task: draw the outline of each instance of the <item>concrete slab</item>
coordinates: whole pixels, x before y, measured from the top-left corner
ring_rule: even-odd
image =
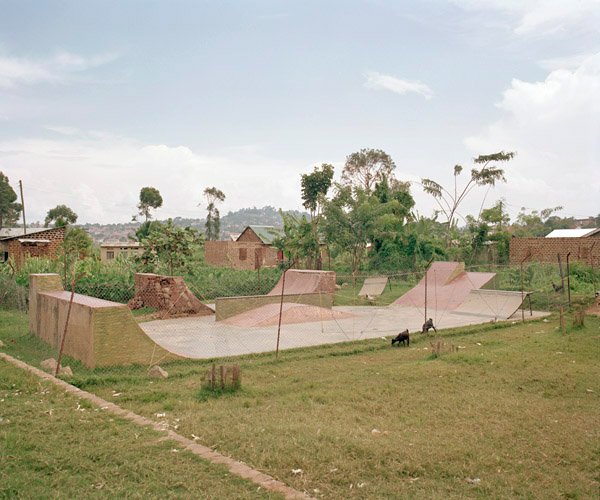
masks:
[[[198,359],[218,358],[252,353],[271,352],[275,350],[277,339],[277,326],[243,327],[217,322],[211,317],[190,317],[147,322],[139,324],[146,334],[160,346],[183,357]],[[308,323],[282,325],[279,345],[282,350],[294,348],[361,340],[393,335],[407,328],[415,335],[419,335],[423,321],[423,312],[420,308],[398,307],[347,307],[334,307],[335,311],[345,312],[354,315],[348,318]],[[464,314],[454,311],[430,310],[438,328],[448,328],[489,322],[494,320],[494,316]],[[541,317],[547,313],[535,313],[533,317]]]
[[[388,283],[388,278],[384,276],[380,277],[366,278],[361,289],[358,294],[359,297],[379,297],[383,292]]]

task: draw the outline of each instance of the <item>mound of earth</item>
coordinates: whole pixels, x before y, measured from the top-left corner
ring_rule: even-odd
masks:
[[[338,311],[317,306],[302,304],[284,303],[282,309],[282,313],[281,324],[289,324],[304,323],[336,320],[349,318],[355,316],[350,313]],[[262,327],[278,325],[280,309],[280,304],[268,304],[223,320],[224,323],[236,326],[247,327]]]

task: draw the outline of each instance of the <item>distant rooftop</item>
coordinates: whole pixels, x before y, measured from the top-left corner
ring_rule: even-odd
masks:
[[[244,232],[249,228],[256,234],[263,243],[268,245],[272,244],[275,239],[283,235],[283,231],[272,226],[250,225],[244,231]]]
[[[0,228],[0,239],[5,239],[26,236],[34,234],[45,231],[49,231],[55,228],[27,228],[26,232],[25,234],[22,227],[18,227],[16,228]]]
[[[549,233],[545,238],[576,238],[594,236],[592,235],[600,234],[600,228],[585,228],[583,229],[556,229]]]

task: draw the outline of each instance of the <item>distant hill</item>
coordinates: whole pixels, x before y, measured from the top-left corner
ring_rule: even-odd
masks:
[[[240,233],[247,225],[267,225],[282,228],[283,222],[278,210],[271,206],[265,206],[261,208],[244,208],[221,216],[221,230],[222,238],[227,238],[230,233]],[[140,222],[128,222],[130,223],[107,224],[85,224],[79,226],[87,231],[96,243],[111,242],[126,242],[133,238],[136,230],[140,226]],[[173,219],[174,224],[183,227],[192,227],[204,232],[205,219],[197,219],[177,217]],[[309,217],[308,213],[297,211],[288,211],[298,217],[305,215]]]

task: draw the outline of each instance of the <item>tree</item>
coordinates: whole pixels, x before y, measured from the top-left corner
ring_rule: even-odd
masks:
[[[156,209],[161,207],[163,202],[162,197],[157,189],[153,187],[143,187],[140,191],[139,199],[139,203],[137,207],[139,211],[139,215],[143,215],[145,218],[145,222],[152,218],[151,209]]]
[[[361,187],[367,195],[370,194],[376,183],[381,181],[384,176],[391,180],[393,177],[393,172],[396,166],[392,159],[388,154],[381,150],[375,149],[361,149],[359,152],[353,153],[346,158],[346,162],[342,174],[342,184],[357,187]]]
[[[62,245],[64,250],[67,254],[76,255],[81,259],[88,257],[91,253],[93,246],[93,242],[90,236],[84,229],[77,227],[68,227],[65,232],[64,240]]]
[[[510,221],[510,217],[505,208],[506,203],[503,199],[499,199],[493,206],[488,208],[481,211],[481,220],[484,222],[492,225],[496,231],[503,231],[503,226],[507,226]]]
[[[287,213],[279,210],[284,224],[284,235],[277,238],[273,241],[274,246],[283,252],[289,262],[298,262],[303,259],[309,260],[304,267],[308,268],[312,267],[316,257],[320,255],[320,244],[318,236],[313,229],[312,223],[307,220],[306,216],[298,217],[291,213]]]
[[[539,210],[531,210],[530,212],[526,212],[526,208],[522,207],[513,226],[515,236],[524,237],[540,237],[544,236],[557,227],[548,227],[547,222],[553,218],[553,214],[563,209],[562,205]]]
[[[8,177],[1,172],[0,173],[0,229],[4,226],[12,226],[17,222],[22,209],[22,204],[16,203],[17,195],[10,185]]]
[[[455,223],[457,212],[459,207],[471,191],[477,186],[494,186],[497,181],[507,182],[504,176],[504,170],[495,166],[496,162],[506,162],[514,158],[515,152],[500,152],[487,155],[481,155],[474,159],[474,163],[482,166],[479,170],[475,168],[471,170],[471,177],[461,191],[458,187],[458,178],[463,170],[462,166],[456,164],[453,170],[454,180],[454,187],[453,192],[449,191],[440,184],[428,178],[423,178],[421,182],[425,192],[433,196],[440,208],[440,212],[446,217],[447,223],[447,230],[446,243],[449,244],[449,239],[450,233]]]
[[[204,195],[207,201],[207,217],[205,225],[206,229],[206,239],[211,241],[220,239],[220,213],[216,205],[217,201],[223,202],[226,198],[223,192],[215,187],[209,187],[204,190]]]
[[[326,195],[332,183],[334,168],[331,164],[324,163],[319,167],[314,167],[312,174],[301,174],[301,185],[303,205],[310,213],[312,219],[316,218],[320,215],[321,201]]]
[[[56,207],[48,211],[44,223],[44,227],[48,227],[51,222],[54,222],[54,227],[65,227],[69,224],[74,224],[77,220],[78,216],[72,209],[65,205],[57,205]]]
[[[148,265],[155,267],[161,263],[165,263],[168,267],[170,274],[173,275],[175,270],[181,269],[186,265],[197,250],[202,241],[202,236],[194,229],[190,227],[182,228],[174,225],[172,219],[168,219],[166,223],[159,226],[152,226],[150,233],[143,241],[144,252],[141,257],[141,260]]]

